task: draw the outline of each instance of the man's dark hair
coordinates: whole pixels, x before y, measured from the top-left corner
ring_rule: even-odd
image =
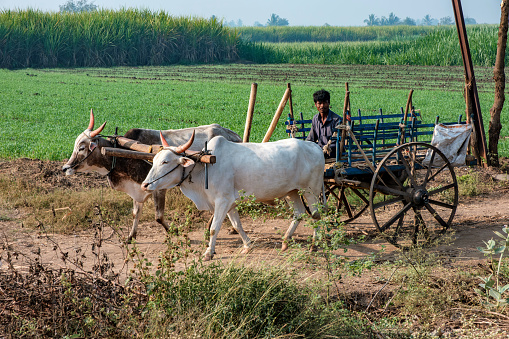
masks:
[[[327,91],[323,89],[322,89],[318,91],[317,91],[313,94],[313,98],[315,103],[319,101],[325,101],[330,102],[330,93]]]

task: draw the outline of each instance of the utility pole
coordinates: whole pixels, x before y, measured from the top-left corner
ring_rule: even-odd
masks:
[[[471,143],[474,155],[477,159],[478,164],[485,167],[489,166],[489,161],[486,140],[478,95],[473,66],[470,51],[465,24],[460,0],[452,0],[452,2],[462,55],[465,73],[465,89],[467,121],[470,121],[473,125],[473,134],[471,139]]]

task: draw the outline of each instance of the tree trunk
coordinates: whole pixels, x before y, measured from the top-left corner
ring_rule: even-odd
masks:
[[[508,27],[509,5],[509,0],[503,0],[501,4],[501,16],[498,37],[497,52],[494,70],[495,92],[495,97],[493,106],[490,111],[491,119],[489,125],[489,154],[492,166],[499,167],[498,147],[498,143],[502,126],[500,121],[500,117],[503,106],[505,100],[505,96],[504,92],[505,88],[505,74],[504,70],[505,66],[505,59]]]

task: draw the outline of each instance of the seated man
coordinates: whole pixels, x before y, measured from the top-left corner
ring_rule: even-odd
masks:
[[[342,118],[329,109],[330,103],[330,93],[327,91],[322,89],[313,94],[314,103],[319,113],[313,117],[311,130],[306,140],[310,141],[317,142],[319,146],[323,148],[325,158],[335,157],[336,153],[336,146],[335,142],[328,142],[333,134],[333,129],[342,122]]]

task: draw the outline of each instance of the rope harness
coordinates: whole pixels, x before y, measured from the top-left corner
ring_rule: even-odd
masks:
[[[94,152],[97,147],[95,147],[92,151],[81,160],[69,167],[72,169],[73,169],[82,163]]]
[[[186,174],[185,167],[182,167],[183,171],[182,172],[181,179],[176,186],[180,187],[183,182],[187,179],[189,179],[189,182],[192,183],[191,178],[192,180],[191,174],[194,169],[196,165],[196,162],[200,162],[201,157],[209,152],[203,152],[203,151],[195,155],[198,157],[191,170]],[[117,134],[117,129],[114,135],[110,135],[106,136],[100,134],[93,138],[86,134],[85,135],[91,139],[109,137],[114,139],[113,145],[114,149],[118,147]],[[146,184],[149,185],[168,175],[177,169],[181,164],[177,164],[176,166],[166,173]],[[110,177],[111,174],[116,167],[117,157],[112,155],[112,163],[111,168],[105,176]],[[91,152],[82,159],[76,163],[71,166],[71,168],[75,168],[86,160],[98,147],[97,145]],[[168,149],[176,155],[181,157],[185,156],[185,153],[178,153],[171,149]],[[148,164],[152,165],[149,161],[143,160]],[[163,149],[162,147],[159,151]]]
[[[185,167],[182,167],[183,171],[182,172],[181,179],[178,184],[175,185],[179,188],[183,182],[188,178],[189,178],[189,182],[192,183],[191,178],[191,174],[194,169],[196,165],[196,161],[192,168],[186,176],[185,171]],[[182,165],[179,163],[169,171],[153,180],[145,184],[148,186],[168,175],[177,169],[177,168]],[[186,155],[182,153],[178,153],[171,149],[166,149],[169,150],[176,155],[182,157]],[[199,153],[199,158],[204,154]]]
[[[110,176],[112,172],[115,168],[116,166],[116,162],[117,158],[118,157],[114,156],[112,158],[112,164],[111,168],[107,174],[105,175],[110,179],[111,179]],[[115,131],[115,135],[114,135],[110,137],[114,138],[113,147],[117,149],[118,143],[117,139],[118,135],[118,127],[116,127]]]

